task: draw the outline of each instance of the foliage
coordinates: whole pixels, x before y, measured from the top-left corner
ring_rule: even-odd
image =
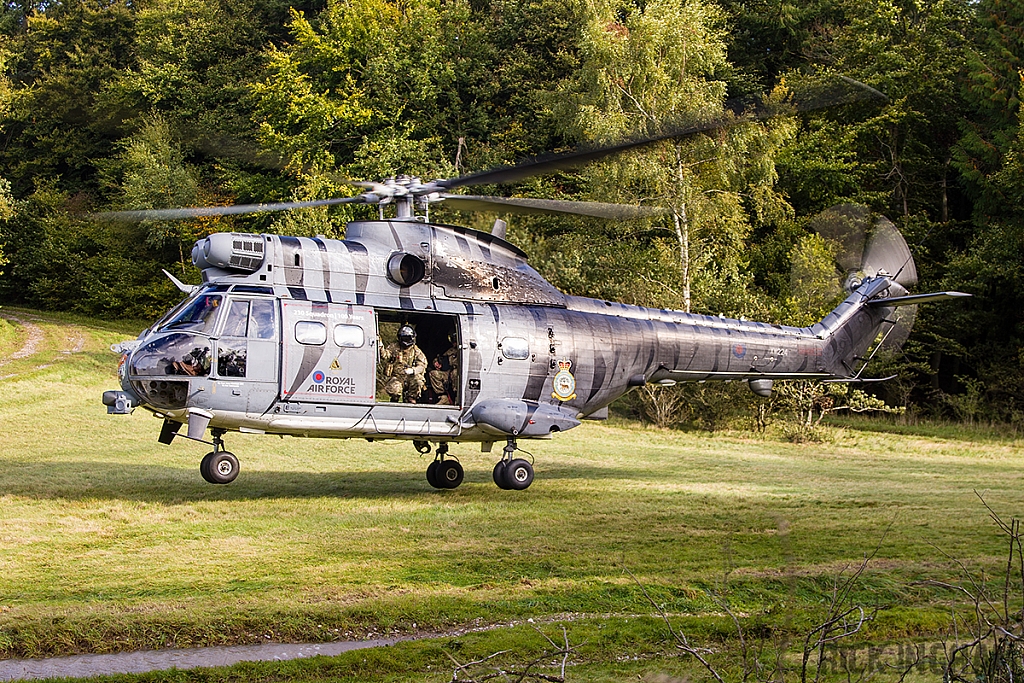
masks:
[[[637,203],[667,208],[661,218],[625,223],[522,217],[510,222],[509,233],[539,271],[571,294],[802,325],[819,317],[833,299],[827,246],[808,233],[809,218],[837,203],[860,202],[895,219],[915,250],[922,289],[962,289],[977,295],[972,302],[922,307],[912,339],[885,367],[900,371],[900,386],[878,391],[892,403],[947,417],[981,385],[976,419],[1011,420],[1024,413],[1024,321],[1023,137],[1020,117],[1022,8],[1009,0],[884,0],[758,1],[655,0],[647,3],[565,0],[75,0],[59,3],[25,1],[0,7],[0,222],[0,290],[7,301],[94,312],[156,312],[178,296],[159,274],[168,267],[190,282],[199,277],[188,264],[192,240],[215,230],[343,235],[345,222],[373,212],[348,206],[266,215],[121,226],[89,224],[79,217],[95,210],[320,198],[351,193],[347,179],[374,179],[400,171],[430,177],[466,173],[581,144],[597,144],[753,110],[756,120],[656,146],[581,170],[480,192]],[[841,73],[885,92],[889,101],[854,101],[800,114],[770,118],[808,84]],[[441,208],[432,213],[438,220],[487,228],[494,219]]]
[[[622,202],[644,202],[666,207],[669,214],[638,236],[627,225],[618,236],[645,249],[648,258],[660,259],[675,274],[666,285],[679,290],[678,298],[658,302],[672,307],[738,315],[754,312],[742,256],[751,221],[765,221],[786,215],[790,208],[774,189],[776,175],[772,157],[794,131],[784,117],[765,124],[734,125],[709,134],[663,143],[592,168],[587,173],[590,196],[609,198]],[[727,65],[722,13],[712,5],[694,1],[683,3],[664,1],[629,10],[620,22],[614,5],[596,6],[588,18],[581,38],[583,62],[577,74],[562,85],[558,108],[569,132],[580,140],[600,142],[657,134],[669,128],[724,116]]]
[[[727,428],[734,419],[749,412],[756,401],[743,383],[730,384],[714,383],[682,383],[669,386],[645,385],[630,395],[629,400],[634,415],[644,421],[662,428],[676,428],[685,426],[706,430],[711,432]]]

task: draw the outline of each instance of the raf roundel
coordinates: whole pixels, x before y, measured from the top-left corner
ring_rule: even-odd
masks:
[[[314,373],[312,378],[315,383],[321,383],[325,381],[325,376],[323,372],[318,370]]]

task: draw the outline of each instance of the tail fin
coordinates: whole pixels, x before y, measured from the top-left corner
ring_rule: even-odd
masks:
[[[823,355],[832,374],[836,377],[857,380],[880,346],[899,322],[894,314],[895,308],[971,296],[962,292],[950,291],[910,295],[903,286],[884,275],[864,279],[843,303],[811,329],[814,335],[826,341]],[[870,355],[865,354],[875,345]]]

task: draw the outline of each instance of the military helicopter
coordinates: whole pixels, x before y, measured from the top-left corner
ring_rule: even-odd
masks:
[[[776,379],[859,381],[874,340],[896,330],[896,308],[967,295],[955,292],[910,295],[917,278],[911,253],[898,230],[879,220],[847,282],[848,297],[820,322],[808,327],[794,327],[642,307],[563,294],[527,263],[526,253],[505,239],[505,223],[499,219],[490,233],[429,221],[429,205],[443,201],[461,208],[528,213],[568,213],[616,219],[649,215],[658,209],[613,204],[452,194],[455,188],[503,183],[580,164],[636,146],[693,132],[693,128],[614,146],[568,153],[466,176],[424,182],[413,176],[396,176],[377,183],[357,183],[365,192],[356,196],[303,202],[102,213],[102,219],[139,220],[250,213],[349,203],[381,206],[379,219],[348,223],[344,240],[218,232],[196,242],[191,260],[202,272],[202,284],[191,288],[169,275],[188,297],[135,339],[115,346],[121,388],[102,395],[109,414],[129,414],[138,406],[163,419],[159,442],[169,445],[177,435],[213,445],[199,467],[205,481],[227,485],[239,475],[239,459],[225,448],[223,436],[229,431],[325,438],[406,439],[422,454],[437,446],[425,477],[434,488],[451,489],[463,482],[464,468],[448,451],[452,443],[480,442],[484,453],[505,442],[491,476],[500,489],[525,490],[534,480],[533,464],[518,454],[520,439],[543,439],[581,425],[581,419],[606,417],[609,404],[636,386],[710,380],[744,380],[755,394],[769,396]],[[409,361],[395,378],[386,370],[411,333],[422,359],[447,359],[438,393],[429,391],[426,370]],[[837,209],[840,222],[866,217],[863,207]],[[385,219],[383,207],[393,206],[394,216]]]

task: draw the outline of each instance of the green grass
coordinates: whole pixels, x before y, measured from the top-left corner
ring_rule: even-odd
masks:
[[[0,658],[281,640],[318,641],[386,634],[444,633],[467,626],[545,620],[549,631],[567,617],[573,642],[590,642],[573,671],[577,680],[623,680],[658,671],[681,676],[701,673],[690,658],[676,657],[667,632],[627,570],[635,575],[658,604],[699,641],[719,642],[735,667],[735,631],[711,593],[723,596],[752,632],[800,633],[816,624],[836,576],[878,551],[854,592],[860,603],[883,608],[877,620],[853,640],[863,644],[935,639],[948,622],[950,594],[920,585],[920,579],[958,580],[959,568],[952,558],[999,575],[1006,547],[974,491],[1008,519],[1024,510],[1024,451],[1014,434],[847,422],[828,444],[796,444],[735,432],[710,434],[661,431],[626,422],[589,423],[550,441],[522,443],[536,458],[537,481],[525,492],[500,491],[489,479],[495,457],[468,443],[452,448],[467,469],[466,482],[455,491],[433,491],[423,477],[427,462],[406,442],[376,443],[228,435],[227,444],[242,462],[236,482],[223,488],[203,483],[197,465],[207,447],[190,442],[157,444],[160,422],[140,410],[131,416],[107,416],[99,394],[117,386],[111,343],[134,336],[141,327],[38,314],[46,337],[35,356],[3,365],[0,384]],[[451,664],[442,651],[451,636],[372,653],[353,653],[321,670],[313,663],[251,665],[202,680],[450,680]],[[521,661],[544,644],[532,627],[461,637],[468,658],[512,646]],[[19,347],[20,329],[0,327],[0,351]],[[361,663],[387,661],[371,671]],[[80,336],[81,350],[67,351]]]

